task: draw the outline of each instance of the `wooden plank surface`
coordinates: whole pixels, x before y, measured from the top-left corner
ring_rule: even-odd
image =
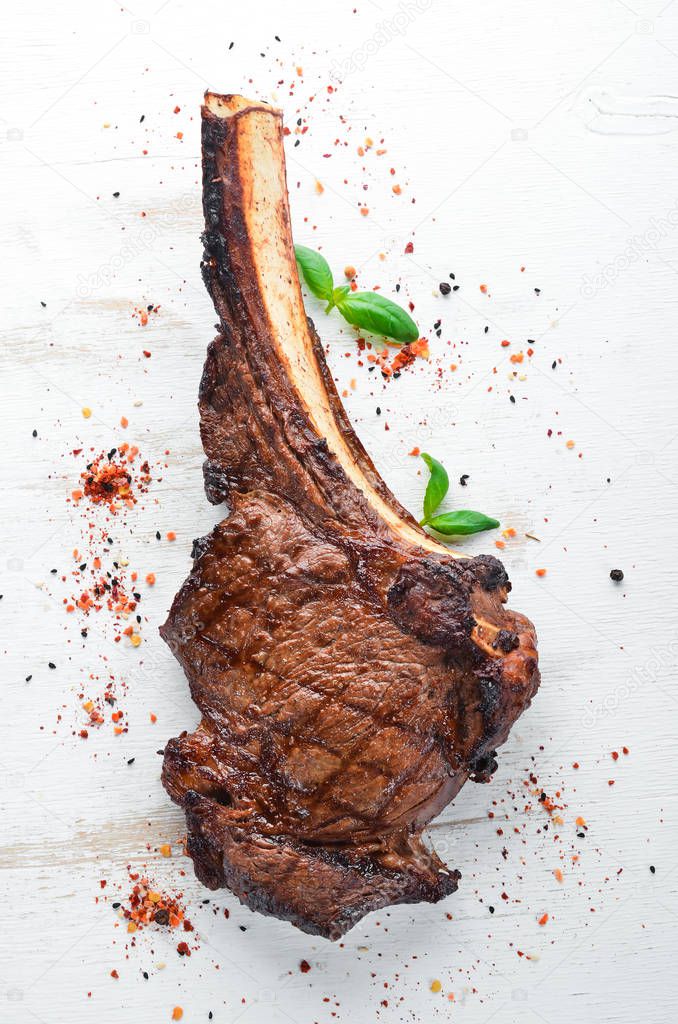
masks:
[[[440,0],[260,3],[253,8],[202,1],[10,3],[0,64],[4,279],[0,363],[4,428],[0,462],[2,667],[0,884],[4,921],[0,943],[0,1019],[4,1022],[162,1022],[180,1005],[186,1022],[288,1022],[465,1020],[469,1024],[631,1024],[675,1021],[677,876],[675,527],[678,439],[675,319],[677,276],[678,4],[663,0],[453,5]],[[310,303],[351,418],[383,475],[406,506],[418,512],[424,487],[412,446],[433,452],[450,470],[454,501],[496,515],[517,533],[501,553],[514,583],[513,603],[538,624],[543,688],[501,753],[499,770],[490,787],[468,786],[429,831],[437,851],[464,875],[458,893],[440,906],[401,908],[370,916],[335,946],[249,912],[227,893],[207,893],[180,852],[184,821],[160,787],[158,749],[198,719],[179,668],[156,632],[188,567],[192,541],[220,518],[204,499],[195,404],[201,365],[216,317],[200,281],[199,102],[207,86],[276,101],[286,111],[289,183],[296,240],[322,248],[339,276],[347,263],[358,267],[360,283],[412,301],[433,353],[388,384],[359,364],[351,333]],[[153,482],[137,506],[115,517],[68,501],[87,459],[126,440],[151,462]],[[134,649],[109,613],[66,613],[78,560],[91,561],[97,545],[139,580],[142,644]],[[129,935],[111,905],[130,895],[130,872],[143,874],[162,892],[180,892],[194,926],[191,958],[177,955],[177,934],[157,927]],[[128,731],[114,736],[108,704],[103,726],[90,728],[83,702],[100,697],[112,685]],[[494,534],[465,541],[468,551],[493,550]],[[443,299],[437,287],[453,273],[460,290]],[[542,789],[558,807],[551,816],[539,806]],[[159,306],[142,327],[138,311]]]

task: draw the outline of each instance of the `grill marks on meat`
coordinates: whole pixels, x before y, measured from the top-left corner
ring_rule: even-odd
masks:
[[[486,782],[494,768],[494,753],[538,687],[534,629],[526,618],[503,607],[510,585],[501,564],[491,557],[463,558],[428,537],[385,487],[346,418],[312,324],[306,319],[292,251],[279,111],[238,98],[207,94],[203,111],[204,277],[220,319],[218,335],[210,346],[199,393],[207,497],[229,505],[229,516],[194,546],[194,564],[161,632],[183,667],[203,719],[195,732],[168,741],[162,782],[187,814],[188,846],[198,877],[212,889],[226,885],[253,909],[289,920],[304,930],[336,939],[369,911],[398,902],[437,901],[456,889],[459,875],[424,846],[419,833],[469,778]]]

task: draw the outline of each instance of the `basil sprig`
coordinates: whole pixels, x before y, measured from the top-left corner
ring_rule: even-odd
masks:
[[[436,516],[427,521],[426,525],[437,532],[446,535],[468,535],[496,528],[500,525],[498,521],[481,513],[469,510],[459,510],[454,512],[446,513]]]
[[[354,292],[348,294],[341,302],[337,304],[340,312],[348,322],[357,327],[395,340],[402,343],[410,343],[416,341],[419,336],[418,327],[407,312],[389,299],[375,292]]]
[[[385,297],[375,292],[352,292],[349,285],[335,287],[330,267],[322,255],[304,246],[296,245],[295,255],[298,266],[309,289],[316,297],[327,302],[326,313],[336,307],[344,318],[355,327],[389,338],[400,343],[411,343],[419,338],[418,326],[404,309]]]
[[[496,528],[500,525],[498,521],[481,513],[469,510],[462,510],[434,515],[449,490],[449,478],[447,472],[441,463],[426,453],[422,453],[421,457],[425,461],[430,473],[423,504],[424,515],[420,524],[441,534],[451,536],[468,535],[487,530]]]
[[[445,497],[449,489],[449,477],[443,465],[427,453],[422,453],[421,457],[425,461],[430,473],[423,504],[424,517],[421,526],[428,522]]]
[[[331,301],[333,292],[333,278],[331,270],[325,258],[319,253],[304,246],[297,245],[295,249],[295,257],[298,265],[302,272],[305,281],[309,289],[317,298]]]

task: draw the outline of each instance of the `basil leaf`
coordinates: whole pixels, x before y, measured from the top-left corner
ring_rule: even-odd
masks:
[[[295,258],[308,288],[316,297],[331,302],[333,301],[333,276],[327,261],[320,253],[301,245],[295,245]]]
[[[390,300],[374,292],[352,292],[337,303],[340,312],[348,322],[357,327],[392,339],[401,343],[410,343],[418,339],[419,335],[418,327],[406,311]]]
[[[332,300],[333,305],[340,307],[341,303],[350,292],[350,285],[342,285],[333,289]]]
[[[438,532],[447,535],[468,535],[487,530],[496,528],[500,525],[498,521],[475,511],[465,510],[460,510],[455,512],[445,513],[434,517],[428,521],[426,525]]]
[[[427,485],[423,503],[424,518],[422,521],[422,525],[428,522],[445,497],[449,489],[449,478],[447,472],[441,463],[426,453],[422,453],[421,457],[425,462],[430,472],[430,477]]]

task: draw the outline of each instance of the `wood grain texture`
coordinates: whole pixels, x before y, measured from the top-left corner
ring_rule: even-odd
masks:
[[[135,3],[132,8],[67,0],[59,6],[11,3],[0,64],[4,279],[0,363],[4,426],[0,460],[0,620],[2,657],[0,893],[6,919],[0,939],[0,1021],[24,1023],[167,1021],[178,1004],[186,1022],[282,1022],[463,1019],[471,1024],[630,1024],[674,1021],[677,879],[675,524],[678,446],[674,321],[678,247],[676,183],[678,4],[652,0],[508,7],[495,0],[453,6],[438,0],[321,3],[261,1],[253,15],[208,0]],[[300,116],[309,132],[288,138],[288,171],[295,238],[322,246],[338,277],[347,262],[359,268],[361,287],[402,285],[431,341],[433,356],[388,385],[357,365],[351,334],[309,302],[355,427],[397,497],[416,514],[424,487],[411,446],[431,451],[467,489],[454,485],[453,501],[494,514],[519,534],[501,553],[514,583],[514,604],[535,620],[540,638],[543,689],[507,744],[491,787],[468,787],[429,831],[438,853],[463,874],[459,892],[440,907],[399,908],[369,917],[336,948],[244,910],[227,894],[206,894],[179,852],[184,819],[161,791],[157,749],[198,718],[179,668],[156,634],[175,590],[187,572],[191,542],[220,518],[203,497],[196,405],[198,379],[216,318],[200,281],[199,103],[205,87],[276,99],[292,128]],[[70,571],[84,520],[66,501],[82,468],[72,449],[106,450],[123,439],[166,466],[145,500],[113,535],[115,554],[158,581],[143,597],[142,646],[115,643],[110,619],[90,617],[84,642],[80,617],[66,616],[50,570]],[[182,893],[201,940],[190,959],[176,955],[176,936],[144,931],[132,949],[109,904],[129,889],[127,865]],[[76,696],[111,673],[128,687],[123,702],[130,732],[115,738],[108,725],[82,741],[75,735],[87,719]],[[559,827],[537,808],[539,787],[566,807]],[[492,534],[461,542],[470,553],[492,548]],[[444,300],[437,287],[452,271],[461,289]],[[150,303],[161,307],[143,329],[133,311]],[[508,359],[535,338],[534,357],[517,366]],[[368,135],[388,153],[356,154]],[[626,573],[621,586],[608,579],[616,566]]]

